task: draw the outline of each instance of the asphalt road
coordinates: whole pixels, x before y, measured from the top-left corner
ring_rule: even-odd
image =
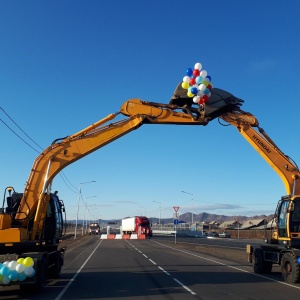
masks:
[[[280,299],[284,298],[291,299],[299,298],[300,292],[300,285],[291,285],[284,283],[278,269],[266,276],[260,276],[253,274],[251,266],[245,261],[239,261],[221,258],[209,255],[209,250],[205,252],[190,250],[183,248],[180,240],[175,244],[172,239],[156,238],[145,240],[102,240],[97,236],[87,236],[72,241],[68,247],[65,258],[65,262],[60,280],[50,280],[43,294],[35,295],[25,298],[19,295],[17,286],[1,288],[0,293],[0,299],[53,299],[57,300],[70,299],[74,300],[79,299],[172,299],[209,299]],[[220,252],[227,252],[226,248],[219,247]],[[225,244],[233,241],[217,241]],[[218,247],[210,245],[211,249]]]

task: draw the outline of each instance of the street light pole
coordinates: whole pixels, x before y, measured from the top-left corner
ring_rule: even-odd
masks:
[[[192,226],[193,224],[193,201],[195,200],[191,199],[192,201],[192,213],[191,211],[192,217]],[[193,196],[193,194],[185,191],[180,191],[183,193],[188,194]]]
[[[146,215],[146,208],[142,206],[140,206],[140,208],[144,208],[145,212],[144,210],[145,213],[145,217]],[[141,212],[142,212],[142,211],[141,210]]]
[[[161,202],[156,201],[152,201],[159,204],[160,206],[159,207],[160,211],[159,216],[159,226],[161,231]]]
[[[77,208],[76,221],[75,228],[74,239],[76,239],[77,235],[78,219],[79,209],[81,194],[81,185],[89,183],[93,183],[97,181],[90,181],[88,182],[84,182],[79,184],[78,200]],[[82,232],[83,234],[83,231]]]
[[[86,199],[84,209],[84,215],[85,229],[85,235],[87,232],[87,224],[86,213],[86,209],[88,205],[87,204],[87,199],[89,198],[93,198],[97,196],[91,196],[89,197],[84,198]],[[83,222],[83,226],[84,228],[84,224]]]

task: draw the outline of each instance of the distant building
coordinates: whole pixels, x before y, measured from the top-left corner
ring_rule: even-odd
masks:
[[[219,227],[220,228],[224,230],[227,229],[234,229],[241,228],[242,224],[236,220],[232,220],[230,221],[226,221],[220,224]]]
[[[267,220],[264,218],[262,219],[252,219],[245,221],[239,229],[243,230],[244,229],[250,229],[254,228],[256,229],[261,226],[265,226],[263,225],[267,224]]]

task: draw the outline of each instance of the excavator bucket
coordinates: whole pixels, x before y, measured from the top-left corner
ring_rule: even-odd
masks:
[[[205,104],[206,105],[199,105],[193,102],[193,98],[187,97],[187,90],[182,88],[181,83],[179,83],[173,94],[169,104],[175,105],[181,107],[185,110],[189,110],[193,112],[202,110],[205,116],[211,120],[220,116],[227,112],[231,112],[237,109],[241,106],[244,101],[234,96],[230,93],[224,90],[217,88],[213,88],[211,92],[211,96]]]

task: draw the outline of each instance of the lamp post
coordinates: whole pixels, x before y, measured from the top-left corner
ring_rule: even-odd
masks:
[[[152,201],[159,204],[160,205],[159,208],[160,212],[159,217],[159,226],[161,231],[161,202],[156,201]]]
[[[142,206],[139,207],[142,208],[143,208],[145,213],[145,217],[146,215],[146,208]],[[141,210],[141,212],[142,212],[142,211]]]
[[[78,200],[77,208],[76,221],[75,228],[74,239],[76,239],[77,235],[78,218],[79,209],[81,194],[81,185],[83,185],[89,183],[93,183],[97,181],[90,181],[88,182],[84,182],[79,184]]]
[[[89,198],[93,198],[98,196],[91,196],[89,197],[84,198],[86,199],[84,209],[84,221],[83,219],[84,223],[83,221],[82,233],[83,235],[83,230],[84,224],[85,222],[85,235],[87,231],[87,225],[86,212],[86,208],[88,207],[87,203],[87,199]],[[97,204],[92,204],[95,205]],[[88,205],[91,206],[93,205]]]
[[[191,211],[192,217],[192,226],[193,224],[193,199],[191,199],[192,201],[192,213]],[[180,191],[183,193],[188,194],[193,196],[193,194],[185,191]]]

